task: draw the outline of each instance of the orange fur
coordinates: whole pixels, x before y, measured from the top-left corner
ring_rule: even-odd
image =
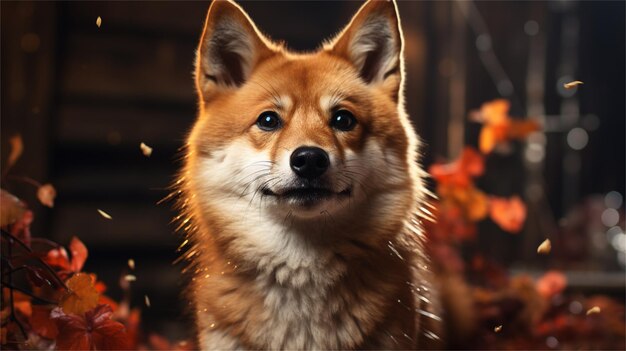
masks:
[[[402,36],[395,2],[368,1],[341,34],[314,53],[296,54],[268,41],[237,4],[215,0],[210,8],[199,47],[196,68],[196,86],[199,98],[199,116],[189,136],[186,161],[178,184],[183,194],[181,202],[181,219],[188,232],[189,248],[186,253],[193,275],[190,294],[196,313],[199,341],[202,348],[291,349],[320,349],[409,348],[424,347],[426,338],[435,339],[432,327],[424,327],[423,319],[439,319],[430,313],[434,306],[418,213],[425,193],[417,161],[418,139],[404,111],[402,88]],[[329,154],[330,167],[323,177],[332,196],[305,207],[280,199],[280,192],[296,180],[286,164],[292,152],[300,146],[316,146]],[[328,124],[336,110],[349,110],[358,121],[351,131],[338,131]],[[282,121],[279,129],[267,132],[256,125],[257,117],[265,111],[274,111]]]

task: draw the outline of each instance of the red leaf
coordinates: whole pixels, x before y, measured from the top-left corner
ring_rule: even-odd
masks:
[[[465,187],[470,186],[472,178],[482,175],[484,171],[484,161],[482,155],[472,148],[470,147],[465,147],[457,160],[446,164],[436,163],[430,167],[429,172],[436,181],[441,185],[451,185]]]
[[[56,342],[58,350],[129,350],[127,336],[124,325],[110,319],[113,313],[109,305],[99,305],[81,316],[70,314],[65,314],[61,308],[55,308],[52,312],[52,316],[56,321],[59,332]]]
[[[50,316],[51,308],[44,306],[39,305],[35,305],[31,307],[33,308],[32,313],[30,320],[30,324],[34,331],[39,335],[45,338],[50,339],[55,339],[58,334],[58,330],[55,322]]]
[[[88,251],[86,247],[77,237],[73,237],[71,241],[69,246],[72,256],[70,265],[70,269],[74,272],[80,272],[88,256]]]
[[[517,196],[514,196],[509,199],[494,197],[490,198],[490,204],[489,209],[492,220],[502,228],[502,229],[511,233],[518,233],[522,228],[526,218],[526,207],[522,200]]]
[[[544,298],[548,299],[560,293],[564,290],[567,285],[567,280],[566,276],[562,273],[555,270],[551,270],[546,273],[541,277],[537,281],[535,285],[537,290]]]
[[[67,252],[64,247],[59,247],[59,248],[48,251],[47,255],[43,259],[47,264],[53,267],[57,268],[61,270],[70,270],[70,263]]]

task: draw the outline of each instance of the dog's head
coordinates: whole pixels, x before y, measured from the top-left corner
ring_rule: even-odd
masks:
[[[330,215],[350,219],[373,205],[384,215],[395,211],[404,218],[415,200],[418,183],[416,156],[417,139],[402,107],[403,49],[402,33],[395,3],[387,1],[370,1],[364,4],[345,29],[316,52],[296,55],[265,38],[239,6],[229,1],[214,1],[210,7],[197,53],[196,86],[199,97],[199,117],[188,139],[189,152],[184,177],[187,189],[195,199],[197,212],[224,211],[224,215],[246,216],[250,215],[282,218],[289,216],[303,222]]]

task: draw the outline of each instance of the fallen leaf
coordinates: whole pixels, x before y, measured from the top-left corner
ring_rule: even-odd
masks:
[[[596,306],[594,306],[586,312],[587,317],[588,315],[600,313],[601,311],[600,307]]]
[[[23,215],[26,210],[26,205],[16,197],[10,193],[0,188],[0,227],[4,227],[15,222]]]
[[[40,186],[37,191],[37,196],[40,202],[45,206],[52,208],[54,205],[54,200],[56,196],[56,191],[54,187],[50,184],[45,184],[41,186]]]
[[[151,156],[153,149],[144,143],[143,142],[140,144],[140,148],[144,156],[149,157]]]
[[[7,160],[7,164],[5,168],[4,172],[13,166],[20,157],[23,151],[23,141],[21,135],[17,134],[9,138],[10,152]]]
[[[58,350],[125,350],[130,349],[128,338],[124,325],[110,319],[113,314],[111,307],[107,305],[99,305],[81,315],[66,314],[64,310],[56,308],[52,311],[51,316],[56,322],[59,333],[56,339],[56,346]]]
[[[61,300],[60,305],[65,313],[70,313],[80,315],[94,308],[98,304],[99,294],[95,288],[93,279],[89,274],[83,273],[77,273],[69,279],[66,283],[68,290]]]
[[[548,239],[546,239],[538,246],[537,251],[538,254],[546,254],[550,253],[551,249],[551,241]]]
[[[136,281],[136,276],[128,274],[124,276],[124,279],[129,282],[134,281]]]
[[[576,80],[578,81],[574,81],[567,83],[566,83],[563,85],[565,89],[572,89],[578,86],[583,84],[585,84],[581,81]]]
[[[100,28],[102,23],[102,20],[100,16],[98,16],[96,20],[96,24],[98,28]]]
[[[97,209],[98,213],[103,217],[106,219],[107,219],[111,220],[112,218],[109,214],[103,211],[104,210]]]
[[[525,205],[519,196],[514,196],[508,199],[496,197],[491,197],[489,206],[490,216],[493,221],[501,228],[506,231],[512,233],[516,233],[521,230],[525,222],[527,210]]]
[[[497,326],[494,328],[494,332],[497,333],[499,333],[502,329],[502,325],[498,325],[500,326]]]

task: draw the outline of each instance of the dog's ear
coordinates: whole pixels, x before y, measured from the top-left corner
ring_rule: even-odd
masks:
[[[195,77],[197,89],[201,99],[206,100],[217,90],[238,87],[248,79],[255,66],[272,54],[271,44],[261,34],[245,12],[235,2],[220,0],[216,0],[211,4],[206,18],[203,32],[197,52]]]
[[[353,64],[364,81],[370,84],[378,84],[386,81],[391,77],[399,89],[403,72],[402,61],[403,41],[398,13],[395,1],[386,1],[368,0],[359,10],[345,29],[332,41],[326,47],[331,53],[343,57]]]

